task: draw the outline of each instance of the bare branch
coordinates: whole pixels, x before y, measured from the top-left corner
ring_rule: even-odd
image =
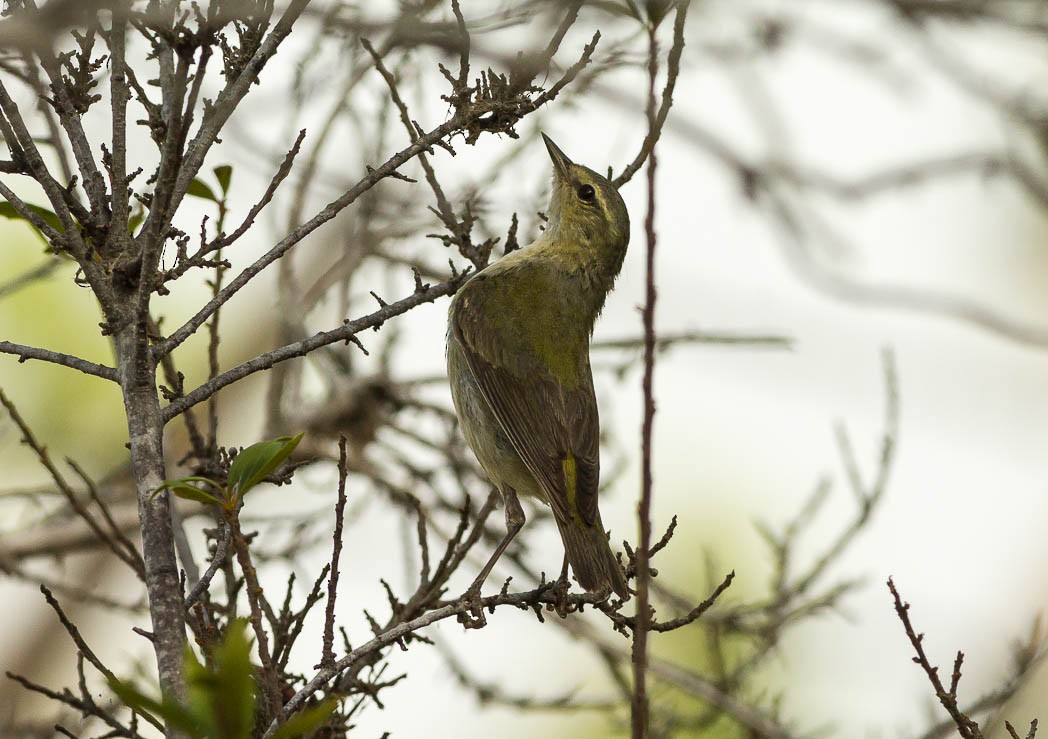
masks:
[[[359,319],[345,322],[341,327],[318,333],[308,339],[272,350],[230,369],[183,396],[174,400],[163,409],[162,414],[165,423],[192,406],[205,400],[222,388],[249,375],[268,369],[278,363],[307,354],[321,347],[340,342],[350,342],[355,340],[357,334],[366,329],[379,327],[389,319],[402,314],[418,305],[432,301],[455,292],[468,275],[463,273],[458,276],[438,285],[424,286],[422,290]]]
[[[19,357],[19,362],[24,362],[31,359],[43,361],[71,368],[90,375],[114,382],[119,381],[117,370],[111,367],[94,363],[74,356],[50,350],[17,344],[6,341],[0,341],[0,353],[11,354]]]
[[[330,667],[334,662],[334,634],[335,608],[339,575],[339,562],[342,546],[342,536],[346,502],[347,460],[346,438],[343,434],[339,440],[339,464],[338,495],[335,510],[335,524],[333,534],[333,547],[328,578],[328,588],[321,663],[317,666]]]
[[[673,41],[666,63],[667,77],[662,93],[658,111],[653,115],[649,114],[649,122],[648,129],[640,150],[634,159],[611,183],[620,188],[633,177],[651,154],[659,138],[673,102],[673,95],[680,68],[680,61],[684,46],[684,27],[690,0],[677,0],[674,20]],[[649,32],[654,35],[656,28],[652,27]],[[649,92],[649,102],[651,97]]]
[[[951,689],[947,690],[940,680],[937,667],[932,666],[927,657],[922,644],[924,635],[916,633],[913,628],[909,616],[909,604],[904,602],[890,577],[886,584],[893,596],[895,609],[916,655],[913,659],[924,671],[935,692],[937,698],[955,723],[958,733],[965,739],[982,739],[983,735],[978,724],[960,710],[957,700],[957,688],[960,677],[960,670],[964,656],[962,652],[957,652],[951,683]]]

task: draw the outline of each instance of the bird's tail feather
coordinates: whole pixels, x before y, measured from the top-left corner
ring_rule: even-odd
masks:
[[[578,520],[557,522],[568,561],[580,585],[588,591],[593,592],[609,588],[621,598],[626,599],[629,593],[624,573],[610,547],[608,539],[598,515],[593,525],[589,526]]]

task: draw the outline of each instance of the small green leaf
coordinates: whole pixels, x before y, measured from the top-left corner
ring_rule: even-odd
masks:
[[[208,185],[198,178],[194,178],[190,183],[187,192],[188,195],[203,199],[209,200],[217,203],[219,200],[209,185]]]
[[[228,486],[235,496],[241,497],[279,467],[290,455],[303,437],[303,432],[295,436],[284,436],[251,445],[239,452],[231,464],[228,473]]]
[[[164,482],[154,490],[152,496],[154,497],[164,490],[169,490],[178,497],[203,503],[223,505],[225,501],[219,497],[202,489],[193,483],[203,484],[218,492],[222,491],[222,486],[209,478],[197,476],[190,476]]]
[[[323,726],[338,705],[338,698],[329,698],[314,706],[310,707],[295,714],[284,724],[279,727],[272,735],[272,739],[296,739],[310,734]]]
[[[232,172],[232,167],[229,165],[221,165],[214,168],[213,171],[224,195],[228,192],[230,184]]]
[[[196,501],[207,504],[215,504],[222,505],[224,501],[217,497],[200,489],[190,485],[177,485],[170,488],[172,493],[176,496],[183,499]]]
[[[136,211],[131,214],[128,221],[128,227],[129,233],[133,235],[137,229],[145,219],[145,209],[136,209]]]
[[[646,0],[646,8],[647,16],[653,28],[657,28],[665,18],[670,8],[671,3],[666,0]]]
[[[60,233],[64,232],[59,219],[54,212],[41,206],[26,203],[27,207],[41,218],[46,223]],[[30,222],[19,213],[9,201],[4,201],[0,203],[0,217]]]
[[[614,0],[590,0],[590,5],[600,8],[612,15],[621,16],[627,16],[637,18],[637,11],[626,6],[621,3]]]

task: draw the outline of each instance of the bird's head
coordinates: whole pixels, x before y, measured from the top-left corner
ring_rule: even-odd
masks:
[[[629,215],[616,187],[606,178],[591,169],[572,162],[550,138],[542,134],[553,163],[553,187],[548,213],[547,236],[555,243],[560,242],[584,247],[588,251],[593,250],[599,262],[609,264],[617,274],[626,250],[630,234]]]

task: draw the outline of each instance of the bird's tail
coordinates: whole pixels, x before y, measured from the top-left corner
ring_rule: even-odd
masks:
[[[622,599],[626,599],[629,593],[624,573],[610,547],[608,538],[598,515],[592,526],[588,525],[577,519],[566,521],[557,521],[567,558],[578,582],[586,590],[592,592],[610,588]]]

